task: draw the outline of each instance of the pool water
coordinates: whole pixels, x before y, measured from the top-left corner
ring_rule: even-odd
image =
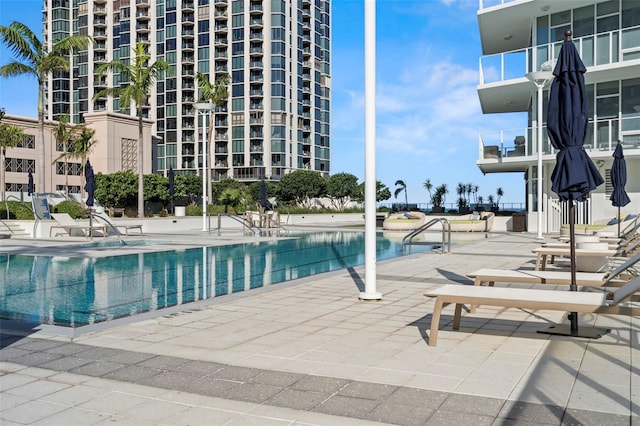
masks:
[[[0,255],[0,318],[76,327],[205,299],[248,290],[321,273],[364,264],[364,234],[360,232],[323,232],[306,234],[294,238],[275,241],[134,254],[96,258],[13,255]],[[377,260],[384,260],[402,255],[401,242],[387,240],[380,234],[377,239]],[[425,251],[434,247],[416,246],[413,251]]]

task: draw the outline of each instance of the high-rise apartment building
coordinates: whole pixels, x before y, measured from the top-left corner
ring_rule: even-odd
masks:
[[[202,124],[193,105],[200,99],[196,72],[207,74],[212,82],[225,72],[230,76],[229,99],[211,113],[214,126],[212,150],[207,157],[213,181],[229,178],[246,181],[276,179],[294,169],[318,170],[327,176],[330,171],[330,139],[331,37],[330,0],[45,0],[43,13],[45,42],[49,43],[67,35],[80,33],[91,36],[95,42],[85,51],[71,57],[71,71],[53,76],[48,82],[46,103],[47,119],[54,119],[67,114],[74,123],[83,123],[85,114],[99,111],[120,112],[135,115],[135,109],[129,111],[114,98],[93,98],[103,88],[128,84],[116,73],[97,79],[96,68],[101,64],[115,60],[130,61],[136,44],[140,42],[147,46],[152,61],[165,60],[173,71],[160,77],[143,109],[145,117],[153,121],[152,135],[158,136],[154,143],[145,140],[146,158],[153,157],[152,171],[166,172],[171,166],[177,173],[198,173],[202,167]],[[135,141],[123,141],[120,150],[133,152]],[[132,168],[130,164],[123,164],[123,168]]]

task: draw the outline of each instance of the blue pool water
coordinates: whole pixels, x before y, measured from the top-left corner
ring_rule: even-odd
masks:
[[[306,234],[295,238],[276,241],[124,255],[96,258],[83,258],[17,255],[0,255],[0,318],[25,320],[37,323],[76,327],[251,289],[325,272],[364,264],[364,234],[359,232],[323,232]],[[382,260],[401,256],[401,244],[384,238],[380,234],[377,239],[377,259]],[[430,250],[430,246],[417,246],[414,251]]]

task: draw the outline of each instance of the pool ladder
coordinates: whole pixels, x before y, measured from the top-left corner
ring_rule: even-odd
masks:
[[[435,218],[411,232],[402,239],[402,253],[405,254],[405,247],[409,246],[409,253],[411,253],[411,245],[433,245],[433,243],[425,242],[413,241],[414,238],[434,225],[440,223],[442,226],[442,237],[441,254],[450,253],[451,251],[451,231],[450,222],[445,218]]]

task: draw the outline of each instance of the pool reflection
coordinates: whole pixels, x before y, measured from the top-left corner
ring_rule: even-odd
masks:
[[[98,258],[77,258],[13,255],[2,257],[0,279],[0,317],[75,327],[256,288],[364,263],[364,234],[360,232],[327,232],[302,235],[296,238],[276,241],[127,255]],[[379,236],[377,242],[377,260],[401,256],[401,245]]]

